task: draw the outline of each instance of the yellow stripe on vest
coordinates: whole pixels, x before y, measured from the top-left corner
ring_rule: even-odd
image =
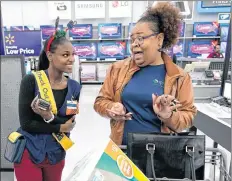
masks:
[[[52,108],[52,111],[54,115],[57,115],[57,109],[56,104],[51,87],[48,79],[47,76],[43,70],[40,71],[32,72],[34,75],[36,79],[40,94],[41,98],[49,102]],[[66,134],[62,133],[52,133],[53,136],[57,141],[62,146],[65,151],[69,149],[74,144],[71,139],[66,136]]]
[[[41,98],[49,102],[52,108],[52,110],[53,114],[57,115],[57,109],[55,101],[51,87],[48,79],[47,76],[44,71],[36,71],[38,72],[33,72],[33,73],[35,76],[39,90]]]

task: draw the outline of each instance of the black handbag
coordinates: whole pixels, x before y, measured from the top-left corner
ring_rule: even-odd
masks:
[[[163,133],[128,133],[127,155],[143,172],[148,178],[152,178],[156,181],[156,178],[183,179],[186,178],[194,180],[204,180],[205,158],[205,135],[191,135],[190,131],[184,133],[167,134]]]
[[[4,155],[5,159],[12,163],[20,163],[26,146],[26,140],[23,135],[18,132],[12,132],[8,137]]]

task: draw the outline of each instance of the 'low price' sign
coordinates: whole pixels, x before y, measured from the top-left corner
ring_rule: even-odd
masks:
[[[8,55],[19,55],[21,54],[27,56],[39,56],[40,52],[41,52],[42,44],[41,31],[6,31],[4,32],[5,46],[5,54]]]

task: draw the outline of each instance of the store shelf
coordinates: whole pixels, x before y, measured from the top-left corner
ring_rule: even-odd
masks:
[[[95,41],[95,42],[98,41],[126,41],[130,39],[127,38],[117,38],[113,39],[73,39],[69,41],[74,42],[78,42],[82,41],[80,42],[87,41],[89,42],[90,40],[90,42]],[[43,44],[45,41],[46,40],[42,40]]]
[[[99,84],[99,85],[103,84],[103,81],[82,81],[80,82],[84,85],[89,85],[96,84],[94,85]]]
[[[92,60],[88,60],[86,61],[81,61],[81,63],[91,63],[89,64],[94,63],[113,63],[119,61],[121,60],[107,61],[102,60],[104,61],[99,60],[101,61]]]
[[[95,42],[98,41],[126,41],[130,39],[128,38],[116,38],[114,39],[73,39],[69,41],[73,42],[77,42],[90,41],[90,42],[95,41]],[[177,38],[182,40],[185,39],[220,39],[220,36],[208,36],[196,37],[192,36],[194,37],[179,37]],[[46,40],[43,40],[43,44],[45,41]]]
[[[220,36],[206,36],[198,37],[194,36],[192,37],[180,37],[177,39],[220,39]]]
[[[205,62],[224,62],[224,58],[191,58],[181,57],[176,59],[178,60],[176,61],[189,62],[200,62],[198,61]]]

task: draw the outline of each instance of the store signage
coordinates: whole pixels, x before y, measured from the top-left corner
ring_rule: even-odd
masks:
[[[71,19],[71,1],[48,1],[48,12],[51,19],[55,19],[59,16],[60,19]]]
[[[230,11],[231,1],[198,1],[197,4],[197,11],[200,13],[229,13]]]
[[[4,47],[4,36],[3,38],[4,33],[3,35],[4,29],[2,19],[1,2],[0,5],[0,16],[1,14],[0,19],[0,55],[4,55],[5,54]]]
[[[220,7],[230,7],[231,5],[231,1],[202,1],[202,7],[205,8]]]
[[[4,32],[5,44],[5,54],[8,55],[22,55],[20,54],[27,56],[39,56],[42,48],[42,46],[41,31],[6,31]]]
[[[231,14],[229,13],[219,13],[218,16],[218,23],[229,23],[231,18]]]
[[[76,19],[83,19],[100,18],[105,18],[105,1],[75,1],[75,15]]]
[[[116,18],[131,17],[132,1],[109,1],[109,17],[112,18]]]
[[[174,6],[179,8],[180,12],[180,16],[181,15],[183,20],[191,20],[193,19],[193,15],[195,3],[194,1],[163,1],[166,2],[171,2]],[[154,6],[159,2],[157,1],[149,1],[151,0],[147,1],[147,6],[150,7]]]

